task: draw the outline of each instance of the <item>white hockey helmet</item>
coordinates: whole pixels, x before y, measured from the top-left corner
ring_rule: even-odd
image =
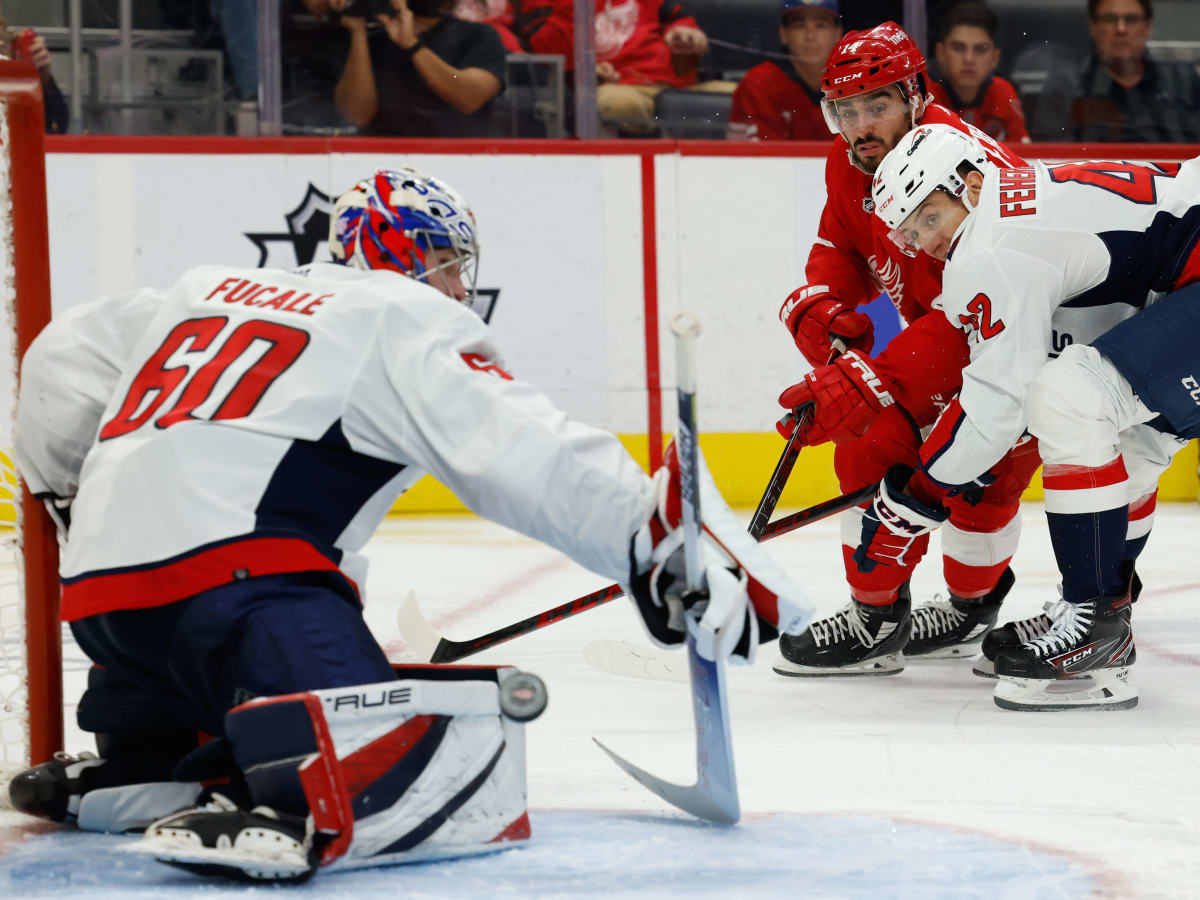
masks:
[[[962,199],[970,211],[971,206],[966,197],[966,183],[958,169],[965,163],[983,172],[990,163],[982,146],[974,137],[952,126],[941,124],[920,125],[901,138],[896,147],[884,157],[873,178],[872,193],[875,214],[890,228],[889,236],[908,256],[916,256],[920,249],[919,231],[909,219],[936,189],[941,188],[954,198]]]
[[[467,303],[474,297],[479,249],[475,218],[464,200],[451,186],[411,168],[381,169],[337,198],[330,220],[329,248],[335,261],[364,270],[391,269],[428,283],[434,273],[456,266],[468,294]],[[452,254],[437,252],[451,249]],[[433,286],[441,288],[434,279]]]

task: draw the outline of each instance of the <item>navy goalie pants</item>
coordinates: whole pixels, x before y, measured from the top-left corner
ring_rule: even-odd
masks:
[[[253,697],[382,682],[396,677],[387,659],[364,622],[358,600],[349,584],[336,573],[307,572],[266,576],[235,582],[162,607],[96,614],[70,623],[77,641],[89,658],[104,670],[92,682],[80,705],[80,725],[91,732],[142,730],[129,714],[131,707],[122,700],[136,694],[154,701],[136,706],[143,712],[156,706],[175,720],[172,724],[216,735],[223,735],[223,718],[230,708]]]

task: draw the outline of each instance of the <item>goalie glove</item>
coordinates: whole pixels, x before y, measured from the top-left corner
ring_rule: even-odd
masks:
[[[860,572],[870,572],[879,564],[906,566],[915,566],[927,551],[930,533],[949,518],[949,510],[939,504],[928,503],[905,492],[905,488],[913,478],[915,470],[907,465],[897,464],[890,467],[882,480],[871,504],[863,514],[860,542],[852,556]]]
[[[630,576],[623,589],[633,600],[651,641],[661,647],[677,646],[685,640],[689,627],[695,631],[697,652],[708,660],[730,659],[740,663],[752,663],[758,643],[775,639],[779,632],[801,634],[812,616],[812,603],[734,517],[713,482],[702,455],[698,459],[702,532],[700,544],[704,573],[699,592],[688,594],[686,585],[678,462],[673,441],[667,448],[664,465],[655,474],[656,505],[649,521],[632,537],[630,548]]]
[[[835,339],[839,339],[846,348],[869,353],[874,343],[873,322],[868,316],[844,305],[825,285],[806,285],[792,292],[785,300],[780,309],[780,318],[798,348],[812,366],[820,366],[827,362]]]
[[[856,351],[847,351],[830,364],[818,367],[808,374],[803,381],[786,389],[779,397],[780,404],[791,411],[778,422],[777,429],[785,438],[790,438],[796,426],[799,412],[806,406],[813,406],[812,418],[802,439],[805,445],[814,446],[827,442],[846,443],[862,436],[883,410],[894,403],[890,380],[876,374],[869,358],[865,358]]]

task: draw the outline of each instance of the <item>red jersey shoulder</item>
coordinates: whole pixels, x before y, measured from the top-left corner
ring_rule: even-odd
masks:
[[[834,140],[827,155],[825,176],[828,198],[843,202],[855,197],[854,203],[861,208],[860,198],[870,198],[871,176],[859,169],[850,162],[848,146],[844,138],[839,134]],[[874,209],[868,209],[867,214],[871,213]]]

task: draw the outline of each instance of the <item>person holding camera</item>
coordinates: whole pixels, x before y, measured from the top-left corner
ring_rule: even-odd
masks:
[[[488,106],[504,87],[505,49],[496,31],[484,24],[456,19],[446,11],[452,0],[321,0],[351,35],[345,67],[336,87],[335,100],[339,112],[365,135],[467,137],[488,135]]]

